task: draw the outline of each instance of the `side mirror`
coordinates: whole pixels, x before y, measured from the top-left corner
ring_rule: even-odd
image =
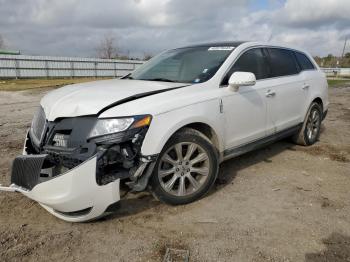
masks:
[[[256,81],[256,78],[254,74],[250,72],[235,72],[230,76],[229,81],[229,87],[233,89],[234,91],[238,91],[239,87],[244,86],[251,86],[255,85]]]

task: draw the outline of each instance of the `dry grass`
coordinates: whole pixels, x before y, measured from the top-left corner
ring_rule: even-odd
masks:
[[[350,84],[350,80],[348,79],[327,79],[329,87],[342,87],[349,86]]]
[[[19,91],[32,89],[45,88],[55,88],[71,84],[80,83],[98,80],[105,79],[107,78],[65,78],[63,79],[29,79],[7,80],[0,80],[0,91]]]

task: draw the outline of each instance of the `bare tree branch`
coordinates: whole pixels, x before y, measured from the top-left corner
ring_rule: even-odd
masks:
[[[118,57],[118,52],[115,44],[115,40],[114,37],[108,36],[106,35],[104,38],[96,48],[96,52],[98,57],[101,58],[110,59]]]

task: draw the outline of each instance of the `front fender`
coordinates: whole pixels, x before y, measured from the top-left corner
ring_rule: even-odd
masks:
[[[144,140],[141,150],[143,155],[150,155],[159,154],[163,148],[165,144],[173,134],[181,128],[192,123],[203,123],[209,125],[215,132],[218,138],[218,149],[221,153],[223,150],[223,131],[221,127],[224,120],[223,115],[219,111],[219,99],[214,99],[190,105],[153,116],[152,122]]]

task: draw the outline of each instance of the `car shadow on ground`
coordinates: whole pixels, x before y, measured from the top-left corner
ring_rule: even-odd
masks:
[[[215,194],[216,191],[233,182],[236,176],[239,171],[263,161],[266,162],[271,162],[270,158],[286,150],[294,150],[294,144],[290,143],[287,141],[280,141],[262,148],[223,162],[220,166],[218,177],[212,190],[207,195]],[[101,219],[103,220],[116,219],[135,215],[164,204],[154,198],[150,192],[143,192],[135,194],[129,193],[127,198],[122,199],[119,206],[115,209],[113,213]]]
[[[140,193],[131,195],[132,198],[130,198],[122,199],[118,204],[111,214],[96,221],[96,222],[114,219],[119,219],[125,217],[132,216],[142,212],[156,207],[160,205],[162,205],[162,203],[154,198],[149,192],[144,192]]]
[[[296,145],[290,141],[292,140],[288,138],[268,145],[261,148],[242,155],[226,161],[220,164],[219,174],[214,186],[207,195],[216,194],[214,193],[233,182],[239,171],[261,162],[272,163],[271,157],[277,155],[286,150],[296,151]],[[146,192],[134,194],[129,193],[128,198],[120,200],[120,206],[114,210],[115,212],[101,219],[103,220],[116,219],[131,216],[164,204],[154,198],[150,192]],[[324,125],[322,125],[321,134],[325,131]],[[129,198],[130,194],[132,198]]]
[[[295,144],[293,144],[287,140],[283,140],[278,142],[271,144],[245,154],[226,161],[221,163],[219,173],[213,190],[208,194],[212,194],[219,190],[225,186],[233,183],[239,171],[247,168],[261,162],[272,163],[271,157],[277,155],[286,150],[291,150],[295,151]]]
[[[326,248],[320,252],[314,253],[307,253],[305,256],[305,261],[308,262],[329,262],[327,261],[337,262],[350,261],[350,237],[339,233],[332,233],[331,235],[322,241]]]
[[[281,153],[286,150],[296,151],[298,146],[294,143],[293,143],[291,138],[285,138],[285,139],[275,142],[237,157],[227,160],[220,164],[220,167],[218,177],[214,186],[214,189],[209,192],[209,195],[214,193],[222,188],[226,185],[232,184],[239,171],[256,164],[261,162],[272,163],[272,157]],[[327,130],[323,123],[320,130],[320,135]]]

